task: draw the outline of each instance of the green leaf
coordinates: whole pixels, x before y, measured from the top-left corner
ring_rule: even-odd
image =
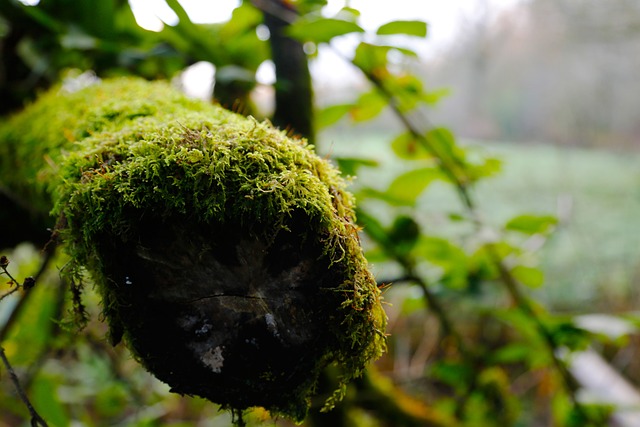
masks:
[[[70,419],[65,409],[58,399],[59,394],[56,388],[56,384],[52,378],[44,375],[39,375],[33,386],[32,399],[33,397],[33,403],[43,418],[52,426],[66,426],[70,425]]]
[[[360,10],[351,7],[345,6],[340,10],[336,16],[336,18],[355,22],[361,15],[361,14]]]
[[[442,178],[441,172],[436,167],[427,167],[410,171],[396,177],[386,191],[380,191],[374,188],[366,187],[360,190],[358,196],[362,198],[373,198],[382,200],[393,206],[411,206],[415,205],[417,199],[434,180]]]
[[[359,158],[355,158],[341,157],[333,159],[337,162],[339,167],[343,174],[348,176],[352,176],[356,175],[357,171],[360,167],[376,167],[380,164],[377,161],[369,159]]]
[[[349,113],[353,121],[360,122],[369,120],[379,115],[387,106],[387,100],[375,89],[371,91],[363,94],[359,98],[356,103],[351,109]]]
[[[474,380],[475,368],[466,363],[450,360],[441,360],[434,363],[431,367],[430,377],[441,381],[455,388],[459,392],[467,389]]]
[[[440,281],[446,286],[455,289],[461,289],[467,284],[468,270],[468,258],[465,252],[459,247],[450,241],[443,238],[429,236],[421,238],[417,251],[421,255],[431,263],[442,268],[443,272]]]
[[[391,143],[391,147],[394,152],[400,159],[411,160],[419,160],[432,158],[431,154],[426,150],[422,144],[416,139],[414,135],[409,132],[404,132],[397,136]]]
[[[555,319],[552,319],[547,322],[547,328],[551,335],[553,341],[556,346],[565,346],[573,351],[579,351],[587,349],[591,343],[592,334],[585,330],[576,326],[572,321],[568,321]]]
[[[315,17],[303,18],[297,21],[287,28],[287,34],[292,37],[301,41],[309,41],[317,43],[328,43],[335,37],[351,33],[360,33],[365,31],[360,26],[353,22],[337,19]]]
[[[412,20],[410,21],[394,21],[384,24],[378,28],[377,33],[379,35],[392,35],[401,34],[420,37],[426,37],[427,33],[427,25],[425,22]]]
[[[407,295],[402,298],[401,313],[404,315],[409,315],[418,311],[425,309],[425,301],[424,294],[421,288],[414,285],[403,289],[407,289]]]
[[[456,142],[455,137],[449,129],[441,127],[430,129],[425,135],[425,137],[430,146],[435,148],[440,156],[452,158],[456,157]]]
[[[357,47],[353,61],[354,65],[362,69],[366,73],[375,74],[379,76],[384,76],[388,75],[388,71],[386,70],[388,53],[392,48],[388,46],[380,46],[362,42]]]
[[[425,168],[415,169],[400,175],[393,180],[386,192],[389,196],[405,205],[414,205],[417,199],[433,181],[442,177],[441,171],[434,167],[427,167]]]
[[[385,78],[384,83],[386,89],[391,93],[393,93],[398,103],[398,108],[403,112],[407,112],[412,110],[424,101],[424,91],[422,81],[416,76],[409,74],[403,74],[401,75],[390,75]]]
[[[427,104],[432,106],[437,104],[441,100],[445,97],[449,96],[450,90],[446,88],[441,88],[443,89],[439,89],[429,92],[423,92],[422,97],[423,102]]]
[[[262,21],[263,17],[261,12],[256,8],[247,3],[244,3],[233,10],[231,19],[225,23],[223,25],[220,31],[220,35],[226,39],[229,39],[244,33],[249,29],[257,27]]]
[[[420,227],[413,217],[405,215],[399,215],[394,221],[388,234],[389,242],[394,245],[394,253],[401,255],[406,255],[414,248],[420,235]]]
[[[501,364],[508,363],[516,363],[528,360],[531,354],[531,347],[528,343],[514,342],[502,347],[494,351],[491,355],[491,363],[497,363]]]
[[[473,167],[475,179],[494,176],[501,172],[502,168],[502,162],[499,158],[490,157],[485,159],[481,164]]]
[[[511,269],[511,274],[520,282],[525,285],[533,288],[537,288],[543,285],[544,281],[544,273],[538,268],[531,267],[519,265]]]
[[[505,229],[519,232],[530,235],[537,234],[542,234],[550,232],[557,224],[558,222],[556,217],[549,215],[537,215],[525,214],[513,218],[506,223]]]
[[[327,107],[319,111],[316,115],[316,122],[317,126],[321,129],[332,125],[336,123],[341,119],[354,108],[354,104],[339,104]]]

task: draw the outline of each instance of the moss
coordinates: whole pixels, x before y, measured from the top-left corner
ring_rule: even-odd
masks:
[[[368,362],[383,352],[386,317],[380,305],[380,293],[364,259],[354,221],[353,201],[337,171],[329,162],[318,157],[304,140],[291,139],[271,126],[183,96],[166,83],[117,78],[71,93],[57,87],[0,126],[0,185],[9,192],[22,195],[29,204],[42,211],[51,211],[52,218],[64,218],[61,234],[70,257],[89,270],[103,298],[103,308],[115,342],[123,332],[132,351],[145,366],[180,392],[202,395],[229,407],[240,408],[257,405],[301,420],[321,369],[332,362],[341,365],[345,382],[360,374]],[[288,383],[280,399],[231,399],[204,386],[192,388],[167,374],[153,353],[137,326],[142,310],[126,308],[156,298],[156,288],[166,281],[175,295],[188,293],[184,286],[207,289],[206,298],[211,298],[211,287],[223,286],[228,298],[233,292],[210,277],[237,270],[236,264],[254,265],[236,253],[253,247],[263,263],[279,265],[279,270],[252,277],[269,278],[277,274],[283,284],[303,281],[306,293],[319,301],[308,306],[314,316],[300,314],[298,327],[312,317],[321,322],[322,340],[314,339],[312,356],[304,352],[302,363],[308,371],[297,384]],[[286,376],[284,371],[270,372],[266,367],[255,375],[266,393]],[[143,271],[154,279],[145,280],[135,264],[160,260],[167,266],[161,275],[150,266]],[[277,333],[269,311],[261,331]],[[133,270],[137,274],[135,291],[125,290]],[[273,347],[276,353],[297,347],[290,343]],[[198,258],[219,266],[204,270]],[[166,313],[178,313],[163,300]],[[155,256],[142,253],[152,246]],[[295,354],[284,358],[295,364]],[[281,294],[269,283],[269,292]],[[244,387],[257,386],[247,379]],[[298,264],[286,263],[291,256]]]

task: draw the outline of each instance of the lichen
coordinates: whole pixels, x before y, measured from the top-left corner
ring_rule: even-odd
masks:
[[[369,270],[361,249],[354,214],[354,202],[338,172],[328,161],[317,156],[304,140],[292,139],[266,122],[261,123],[200,101],[190,100],[166,83],[121,78],[105,81],[72,93],[58,87],[46,93],[21,113],[0,124],[0,188],[19,195],[35,209],[50,212],[53,219],[62,218],[59,231],[67,251],[76,264],[84,266],[90,271],[103,299],[103,309],[115,340],[122,329],[135,355],[147,366],[149,355],[136,354],[135,336],[126,336],[126,320],[121,316],[122,290],[109,275],[99,243],[107,238],[123,242],[135,241],[142,225],[151,216],[161,223],[194,222],[222,227],[237,227],[252,235],[269,236],[290,228],[294,218],[304,217],[307,238],[320,244],[329,269],[340,273],[340,281],[330,290],[336,303],[325,327],[333,338],[317,356],[315,367],[289,404],[275,404],[269,409],[299,419],[303,417],[320,371],[332,362],[342,366],[344,384],[361,373],[369,361],[380,356],[384,348],[385,315],[380,303],[380,292]],[[281,327],[271,314],[265,314],[262,322],[276,335]],[[222,370],[222,354],[218,347],[207,361]],[[127,285],[137,285],[137,281],[126,276]]]

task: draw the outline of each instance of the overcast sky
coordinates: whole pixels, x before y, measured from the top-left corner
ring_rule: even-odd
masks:
[[[416,19],[425,21],[430,24],[430,38],[433,44],[439,44],[453,38],[461,23],[465,19],[473,16],[474,12],[485,4],[492,7],[497,11],[518,2],[520,0],[352,0],[348,2],[344,0],[330,0],[326,11],[329,16],[338,11],[348,3],[353,7],[361,11],[361,25],[366,29],[373,30],[383,23],[400,19]],[[232,11],[239,4],[239,0],[179,0],[193,21],[199,23],[221,22],[229,19]],[[162,24],[160,20],[170,24],[175,23],[178,19],[163,0],[130,0],[140,24],[151,29],[158,29]]]
[[[461,27],[475,16],[483,6],[488,6],[495,13],[518,2],[519,0],[335,0],[329,0],[325,13],[330,17],[347,4],[361,11],[360,25],[366,29],[373,31],[382,24],[394,20],[423,20],[429,24],[429,34],[427,40],[413,40],[411,47],[424,56],[437,55],[440,49],[446,49],[447,44],[453,41]],[[193,21],[199,23],[223,22],[229,19],[234,8],[238,6],[240,0],[179,0]],[[177,23],[177,17],[163,0],[129,0],[137,20],[142,27],[157,31],[161,29],[164,22],[171,25]],[[340,79],[343,84],[351,78],[358,79],[351,66],[346,64],[328,49],[322,47],[317,58],[311,65],[314,80],[331,84],[336,83],[331,79]],[[265,64],[259,71],[258,80],[269,85],[275,78],[272,64]],[[334,42],[334,47],[351,52],[356,42],[354,38],[344,37]],[[214,72],[209,65],[202,64],[193,71],[202,75],[193,77],[200,81]]]

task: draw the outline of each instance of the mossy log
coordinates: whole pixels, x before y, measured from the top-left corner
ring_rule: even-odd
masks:
[[[188,99],[166,83],[127,79],[104,81],[74,92],[60,86],[41,96],[39,100],[0,125],[0,187],[42,212],[49,212],[73,264],[87,269],[100,293],[114,346],[123,338],[135,357],[151,372],[178,393],[201,396],[234,410],[258,406],[301,420],[321,370],[331,363],[341,366],[344,382],[360,374],[367,363],[382,354],[386,317],[380,305],[380,293],[364,259],[355,227],[352,198],[334,166],[317,156],[304,140],[291,139],[271,126],[202,102]]]

